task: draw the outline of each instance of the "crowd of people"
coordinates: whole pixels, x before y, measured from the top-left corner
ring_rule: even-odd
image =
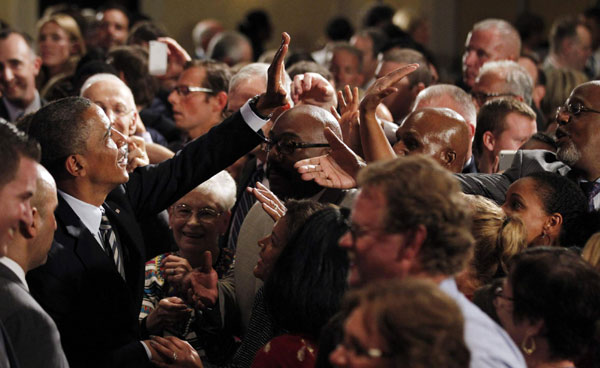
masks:
[[[0,36],[0,367],[421,367],[600,368],[600,82],[600,7],[555,20],[545,49],[538,16],[523,14],[514,25],[502,19],[485,19],[474,24],[467,37],[462,60],[462,77],[455,84],[440,80],[439,66],[427,46],[428,22],[422,17],[403,24],[394,8],[379,3],[370,7],[357,31],[345,18],[334,18],[326,28],[328,44],[312,53],[297,49],[286,31],[277,50],[264,49],[273,29],[266,11],[250,11],[237,30],[226,30],[217,19],[202,19],[192,31],[195,47],[191,55],[159,25],[114,3],[93,12],[65,5],[49,7],[38,22],[35,38],[3,23]],[[149,66],[149,42],[160,42],[167,48],[167,69],[158,76]]]

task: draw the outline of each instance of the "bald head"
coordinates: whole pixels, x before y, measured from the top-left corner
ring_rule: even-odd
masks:
[[[431,157],[443,166],[453,172],[461,172],[466,161],[470,139],[469,128],[463,117],[456,112],[448,108],[425,108],[411,112],[396,132],[398,141],[393,148],[398,156],[421,154]]]

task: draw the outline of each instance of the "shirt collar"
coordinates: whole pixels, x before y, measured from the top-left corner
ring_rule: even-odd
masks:
[[[11,270],[19,279],[24,286],[27,291],[29,292],[28,284],[27,284],[25,276],[25,272],[21,266],[18,263],[11,259],[7,257],[0,257],[0,263],[2,264]]]
[[[41,108],[41,100],[39,94],[36,89],[34,92],[34,98],[32,102],[24,109],[21,108],[11,103],[7,98],[3,98],[3,101],[7,110],[10,121],[13,122],[17,120],[20,117],[29,113],[32,113],[36,111]]]
[[[80,200],[58,189],[58,192],[72,209],[80,219],[85,226],[92,234],[98,234],[103,212],[102,207],[97,207],[95,206]]]

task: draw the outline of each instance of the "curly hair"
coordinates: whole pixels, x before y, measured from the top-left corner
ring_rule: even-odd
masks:
[[[423,271],[435,274],[452,275],[461,270],[470,253],[474,241],[471,231],[471,211],[462,195],[459,183],[448,170],[443,168],[431,158],[419,155],[415,155],[371,164],[359,173],[358,184],[364,188],[379,188],[387,200],[383,225],[388,233],[398,233],[417,228],[421,224],[427,229],[427,235],[419,251],[418,260]]]
[[[556,247],[537,247],[530,248],[515,256],[511,264],[508,280],[513,290],[513,317],[516,322],[525,320],[534,321],[543,320],[542,336],[547,339],[551,358],[557,360],[566,359],[573,360],[585,353],[588,347],[598,343],[595,339],[600,331],[600,274],[572,250]]]

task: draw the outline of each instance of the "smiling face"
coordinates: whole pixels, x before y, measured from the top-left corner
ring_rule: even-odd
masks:
[[[184,196],[169,208],[169,224],[172,229],[175,241],[182,255],[186,258],[193,258],[203,254],[207,250],[212,252],[215,262],[218,252],[218,237],[226,231],[228,223],[228,216],[226,216],[218,197],[215,193],[207,192],[201,190],[195,189]]]
[[[12,33],[6,39],[0,40],[0,90],[3,96],[7,98],[11,103],[23,108],[30,104],[34,100],[36,90],[35,83],[35,78],[38,74],[41,63],[41,60],[35,56],[22,36],[16,33]]]
[[[137,113],[133,97],[130,91],[124,83],[119,80],[108,80],[101,80],[96,82],[85,90],[82,96],[88,98],[102,109],[116,129],[125,136],[130,136],[135,134]]]
[[[277,221],[274,225],[271,234],[258,241],[258,245],[260,248],[259,259],[253,271],[255,277],[264,281],[268,278],[278,258],[288,241],[288,226],[286,217],[284,216]]]
[[[49,68],[60,67],[67,62],[70,56],[73,45],[67,32],[54,22],[47,22],[40,30],[38,38],[38,43],[43,64]]]

